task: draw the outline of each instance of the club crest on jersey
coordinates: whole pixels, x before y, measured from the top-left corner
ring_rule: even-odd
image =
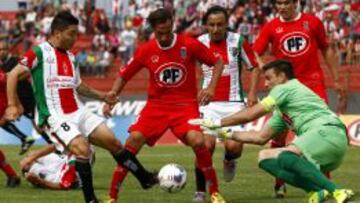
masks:
[[[280,49],[286,56],[293,57],[299,56],[305,53],[310,47],[310,38],[306,33],[300,32],[293,32],[285,35],[280,39]]]
[[[51,64],[55,63],[55,58],[51,57],[48,57],[46,60],[47,62]]]
[[[230,49],[230,53],[231,53],[233,57],[234,55],[234,57],[238,55],[238,48],[236,47],[231,47]]]
[[[159,59],[159,56],[158,55],[155,55],[151,56],[151,59],[152,63],[158,63]]]
[[[25,66],[26,66],[30,65],[28,63],[28,57],[23,57],[20,61],[21,64]]]
[[[308,21],[304,21],[303,23],[303,27],[305,30],[309,30],[309,22]]]
[[[184,60],[186,58],[187,54],[187,52],[186,47],[181,47],[180,50],[180,55]]]
[[[187,71],[184,65],[178,63],[173,62],[164,64],[157,69],[155,73],[155,78],[158,85],[162,87],[175,87],[179,86],[186,80],[187,76]]]
[[[283,32],[283,28],[281,27],[277,27],[279,28],[276,28],[275,32],[278,33],[282,33]]]

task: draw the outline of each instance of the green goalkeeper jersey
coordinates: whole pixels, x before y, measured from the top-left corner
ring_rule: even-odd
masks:
[[[311,90],[296,79],[291,79],[285,83],[275,86],[264,100],[270,101],[271,105],[270,109],[274,110],[273,115],[267,123],[276,133],[281,132],[288,128],[292,129],[296,134],[297,136],[301,136],[305,132],[318,126],[326,124],[337,125],[343,127],[344,125],[336,115],[330,110],[325,102]]]

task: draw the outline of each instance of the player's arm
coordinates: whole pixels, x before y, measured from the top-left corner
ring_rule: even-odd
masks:
[[[234,131],[229,138],[230,139],[244,143],[260,145],[264,145],[265,144],[271,139],[274,137],[275,133],[271,127],[267,125],[266,125],[259,131],[246,131],[242,132]]]
[[[191,42],[193,43],[191,47],[196,59],[201,63],[207,64],[209,66],[213,66],[212,76],[208,85],[206,88],[201,90],[198,95],[198,100],[200,105],[205,105],[209,103],[212,99],[212,98],[215,94],[215,92],[216,86],[221,76],[222,72],[224,68],[223,60],[219,57],[215,57],[214,53],[204,45],[198,41],[196,40],[195,40]]]
[[[269,113],[269,110],[264,106],[263,102],[262,102],[250,107],[245,109],[227,117],[221,119],[220,122],[220,126],[231,126],[248,123]]]
[[[127,82],[127,81],[122,78],[124,77],[119,76],[115,81],[112,87],[111,92],[112,92],[116,95],[119,95],[121,93]]]
[[[92,88],[85,84],[86,83],[81,82],[79,86],[77,87],[77,91],[80,95],[98,100],[100,100],[111,104],[116,103],[117,99],[116,99],[115,95],[96,90],[97,89]]]
[[[39,186],[40,187],[49,189],[58,190],[62,189],[60,183],[51,182],[43,179],[41,178],[37,175],[33,173],[29,173],[25,175],[26,180],[27,180],[35,185]]]
[[[30,76],[30,72],[27,68],[20,64],[18,64],[8,73],[7,78],[7,95],[8,105],[5,114],[5,119],[12,121],[13,120],[17,119],[22,113],[22,107],[17,94],[17,87],[18,81],[26,78]]]
[[[24,171],[28,171],[30,168],[33,162],[40,158],[41,157],[45,156],[55,151],[56,150],[55,145],[51,144],[37,150],[34,150],[28,153],[28,155],[20,161],[20,168]]]

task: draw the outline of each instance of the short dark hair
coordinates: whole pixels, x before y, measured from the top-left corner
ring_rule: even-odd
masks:
[[[153,29],[156,25],[161,24],[167,22],[168,20],[172,20],[170,21],[173,22],[173,15],[170,9],[160,8],[150,13],[147,19],[147,21]]]
[[[279,74],[280,72],[284,73],[287,78],[290,79],[296,78],[295,77],[293,70],[293,66],[291,62],[287,60],[283,59],[277,59],[279,60],[275,60],[263,66],[263,71],[266,71],[270,69],[273,69],[276,74]]]
[[[223,13],[225,17],[226,22],[228,22],[229,16],[229,15],[226,9],[223,7],[216,5],[212,7],[207,10],[202,19],[202,23],[204,26],[207,22],[209,15],[214,14]]]
[[[79,24],[79,20],[68,11],[61,11],[55,16],[51,25],[51,33],[53,33],[56,31],[62,31],[66,29],[68,27],[72,25],[77,25]]]

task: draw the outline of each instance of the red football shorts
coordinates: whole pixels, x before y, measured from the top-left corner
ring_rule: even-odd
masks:
[[[152,147],[157,141],[165,132],[168,129],[170,129],[174,135],[184,143],[186,143],[184,139],[186,134],[191,130],[201,131],[199,126],[195,126],[188,124],[188,120],[195,118],[200,118],[199,108],[196,103],[192,103],[181,105],[165,105],[150,103],[148,102],[143,109],[134,124],[130,126],[128,131],[131,132],[137,131],[141,133],[147,140],[147,144]]]
[[[7,107],[7,101],[6,94],[0,94],[1,99],[0,100],[0,119],[3,118],[5,111]]]

